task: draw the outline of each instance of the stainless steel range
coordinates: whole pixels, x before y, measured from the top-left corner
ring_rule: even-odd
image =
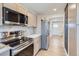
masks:
[[[6,45],[8,45],[12,48],[10,50],[10,54],[11,56],[15,55],[30,45],[33,44],[33,40],[29,38],[25,37],[24,38],[23,31],[14,31],[12,32],[4,32],[0,33],[0,43],[2,43]]]
[[[16,31],[12,32],[4,32],[0,33],[0,43],[2,43],[8,45],[12,47],[17,45],[21,43],[20,42],[22,36],[21,31]]]

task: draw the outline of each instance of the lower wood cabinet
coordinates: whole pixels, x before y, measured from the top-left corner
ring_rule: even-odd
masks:
[[[41,46],[40,41],[40,37],[38,37],[34,39],[34,51],[33,55],[36,55],[38,52]]]

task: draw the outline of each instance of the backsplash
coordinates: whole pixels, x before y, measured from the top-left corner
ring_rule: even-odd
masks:
[[[24,31],[24,35],[26,36],[27,35],[34,34],[34,30],[33,27],[29,27],[25,26],[27,27],[23,26],[0,26],[0,32],[5,31],[16,31],[20,30]]]
[[[34,34],[33,27],[21,27],[26,30],[24,30],[25,33],[24,34],[25,36],[28,35]]]

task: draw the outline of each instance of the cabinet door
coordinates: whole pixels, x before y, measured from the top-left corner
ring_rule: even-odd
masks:
[[[33,27],[36,27],[36,15],[33,15]]]
[[[28,16],[28,10],[29,9],[25,8],[25,15]]]
[[[38,46],[37,39],[33,39],[35,40],[34,43],[34,54],[35,56],[38,51]]]
[[[2,3],[0,3],[0,25],[2,25]]]
[[[32,16],[31,12],[28,12],[28,25],[31,26],[32,26],[32,21],[33,23]]]
[[[34,27],[36,26],[36,16],[30,12],[28,12],[28,25]]]
[[[16,11],[17,9],[16,3],[4,3],[3,6],[11,9]]]
[[[39,38],[35,38],[34,41],[34,54],[35,56],[37,52],[38,52],[40,48],[40,38],[38,37]]]
[[[26,14],[26,10],[25,9],[21,4],[17,4],[17,10],[19,13]]]

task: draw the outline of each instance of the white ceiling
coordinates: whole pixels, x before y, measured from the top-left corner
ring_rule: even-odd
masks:
[[[64,9],[66,5],[66,3],[23,3],[24,6],[28,8],[28,9],[33,11],[37,13],[38,14],[60,14],[64,13]],[[55,11],[53,11],[54,8],[58,9]]]

